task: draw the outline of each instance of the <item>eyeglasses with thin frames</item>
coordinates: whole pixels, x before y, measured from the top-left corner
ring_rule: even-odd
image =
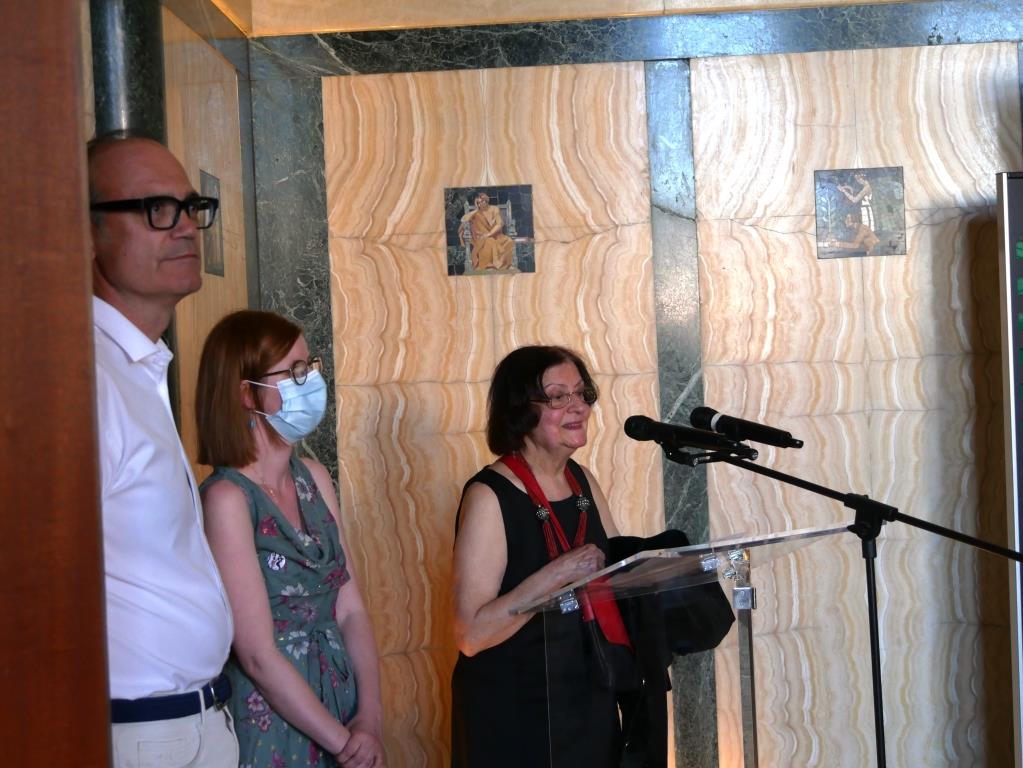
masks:
[[[575,399],[587,405],[593,405],[596,401],[598,396],[596,390],[587,387],[578,391],[555,394],[542,399],[536,399],[531,402],[547,405],[551,409],[558,410],[566,408]]]
[[[96,212],[144,212],[150,227],[157,230],[171,230],[178,224],[182,210],[190,218],[198,229],[207,229],[214,223],[220,200],[216,198],[191,195],[182,201],[170,196],[159,196],[99,202],[90,205],[90,210]]]
[[[258,378],[264,378],[275,375],[288,373],[295,384],[300,386],[304,384],[308,378],[309,372],[314,370],[318,372],[322,371],[322,363],[320,357],[312,357],[308,361],[304,360],[296,361],[289,369],[285,369],[269,372]]]

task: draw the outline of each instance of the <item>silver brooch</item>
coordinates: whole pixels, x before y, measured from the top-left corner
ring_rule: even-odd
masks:
[[[537,518],[541,521],[545,521],[549,516],[549,514],[545,507],[541,505],[536,508],[536,514]]]
[[[591,501],[587,496],[579,495],[576,500],[576,505],[579,511],[584,511],[588,510],[591,505]]]

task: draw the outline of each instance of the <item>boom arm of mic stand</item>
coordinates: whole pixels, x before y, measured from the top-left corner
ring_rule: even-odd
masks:
[[[1018,562],[1023,562],[1022,553],[899,512],[896,508],[871,499],[864,495],[838,492],[811,482],[742,460],[726,456],[708,458],[708,461],[721,461],[796,486],[841,502],[845,506],[855,511],[854,523],[847,528],[862,540],[875,539],[880,532],[884,522],[901,522],[941,536],[955,540]]]
[[[1000,555],[1017,562],[1023,562],[1023,554],[901,513],[894,507],[875,501],[864,495],[838,492],[820,485],[739,459],[723,451],[691,457],[695,463],[724,462],[804,489],[841,502],[855,511],[855,521],[847,528],[860,538],[866,571],[868,611],[869,615],[875,725],[875,736],[878,766],[882,768],[886,765],[885,751],[876,588],[874,565],[876,557],[876,541],[884,522],[901,522]]]

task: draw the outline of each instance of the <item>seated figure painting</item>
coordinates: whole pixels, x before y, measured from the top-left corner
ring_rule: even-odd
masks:
[[[458,188],[445,189],[445,208],[447,240],[448,275],[478,275],[535,271],[531,185]]]

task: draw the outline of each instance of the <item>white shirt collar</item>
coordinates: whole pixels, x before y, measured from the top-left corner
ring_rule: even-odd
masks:
[[[94,324],[117,344],[132,362],[138,362],[157,354],[153,361],[168,365],[173,355],[161,338],[155,343],[117,309],[99,297],[93,296],[93,316]]]

